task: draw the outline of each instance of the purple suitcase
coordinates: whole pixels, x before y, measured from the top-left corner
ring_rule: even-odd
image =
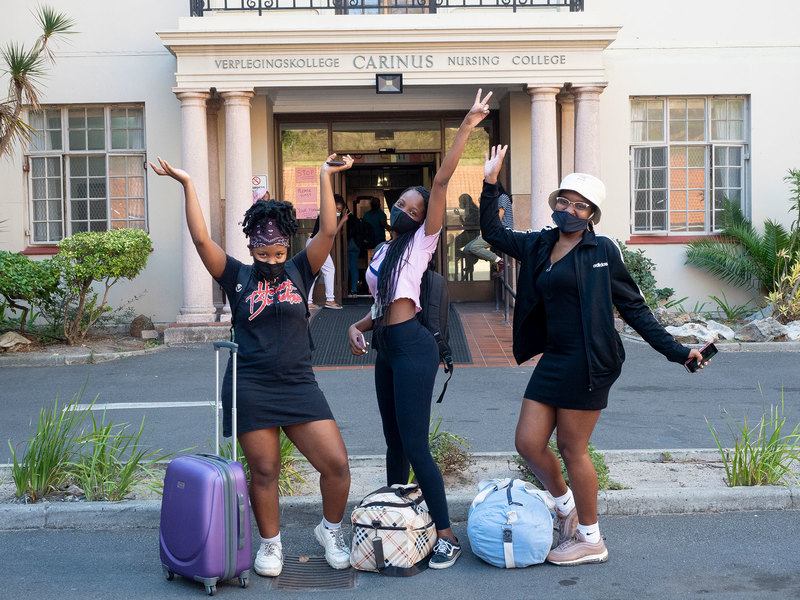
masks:
[[[175,573],[203,583],[209,596],[216,592],[216,582],[238,577],[241,587],[247,587],[252,560],[250,510],[245,473],[241,463],[236,461],[236,369],[237,345],[231,342],[215,342],[217,371],[216,413],[217,417],[216,450],[219,454],[219,354],[221,347],[230,348],[233,356],[233,460],[210,454],[180,456],[169,464],[165,475],[159,534],[161,562],[167,579],[172,580]]]

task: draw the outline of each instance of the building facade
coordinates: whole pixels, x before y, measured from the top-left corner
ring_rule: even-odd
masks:
[[[723,197],[738,203],[756,225],[769,218],[789,225],[789,190],[783,179],[788,169],[800,167],[799,124],[792,109],[799,92],[800,49],[792,25],[800,15],[797,4],[781,0],[763,8],[742,1],[697,3],[683,0],[658,5],[622,0],[504,2],[488,7],[475,0],[422,5],[396,0],[265,2],[238,0],[143,0],[135,5],[69,0],[57,5],[77,21],[77,33],[56,47],[56,63],[45,80],[41,110],[27,116],[37,131],[33,143],[0,162],[0,219],[5,219],[0,249],[47,257],[59,239],[79,231],[135,226],[150,232],[155,249],[147,268],[136,280],[115,286],[113,303],[136,297],[135,310],[161,322],[207,322],[224,317],[223,300],[196,255],[183,222],[180,186],[151,172],[145,163],[160,156],[192,173],[212,234],[233,257],[250,261],[240,223],[257,185],[296,205],[301,228],[292,249],[300,250],[317,214],[319,164],[332,152],[353,154],[357,164],[333,182],[354,212],[361,217],[375,200],[386,213],[405,187],[429,183],[478,87],[493,91],[491,116],[474,132],[450,186],[438,260],[454,300],[490,300],[495,297],[490,265],[463,249],[478,233],[477,211],[484,153],[494,143],[510,145],[502,180],[513,199],[516,230],[551,225],[547,197],[566,173],[581,170],[601,177],[609,190],[598,231],[644,251],[657,264],[656,280],[693,305],[723,290],[732,302],[745,303],[753,297],[683,263],[686,241],[715,234]],[[37,34],[30,3],[18,2],[6,9],[1,38],[30,43]],[[334,248],[339,296],[348,289],[345,240]]]

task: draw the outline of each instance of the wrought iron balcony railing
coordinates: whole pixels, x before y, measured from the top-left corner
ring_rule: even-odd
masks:
[[[436,13],[439,9],[460,8],[500,8],[511,9],[515,12],[520,9],[539,8],[568,8],[570,12],[582,12],[584,8],[584,0],[190,0],[190,15],[202,17],[206,12],[217,11],[242,11],[255,12],[261,15],[265,12],[295,10],[330,10],[337,14],[389,14]]]

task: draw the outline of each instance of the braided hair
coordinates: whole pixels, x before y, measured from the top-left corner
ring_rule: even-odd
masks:
[[[284,235],[290,237],[297,231],[298,225],[293,213],[293,207],[290,202],[280,201],[271,199],[267,200],[261,199],[254,203],[245,213],[242,224],[244,232],[249,238],[258,225],[263,223],[268,219],[273,219],[279,231]]]
[[[380,266],[376,289],[376,303],[382,307],[382,315],[373,321],[373,335],[380,344],[384,341],[385,325],[388,316],[395,291],[400,270],[407,263],[411,242],[416,232],[416,229],[397,236],[388,244],[385,256]],[[403,191],[403,194],[411,190],[418,192],[424,201],[426,216],[431,191],[422,186],[412,186]],[[424,227],[424,220],[420,226]]]

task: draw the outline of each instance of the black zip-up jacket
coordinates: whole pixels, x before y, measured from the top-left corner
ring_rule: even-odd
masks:
[[[619,370],[625,358],[624,349],[614,325],[613,307],[617,308],[621,317],[632,327],[655,349],[672,362],[685,363],[691,349],[680,344],[657,322],[638,288],[625,267],[619,247],[614,240],[587,230],[571,255],[575,263],[585,348],[589,366],[589,390],[594,389],[595,383]],[[535,282],[540,272],[547,264],[553,248],[560,234],[557,228],[533,232],[520,232],[502,227],[498,214],[498,186],[484,181],[480,204],[481,234],[488,243],[522,263],[518,278],[513,326],[513,353],[518,365],[544,351],[547,340],[547,325],[543,303],[536,289]]]

